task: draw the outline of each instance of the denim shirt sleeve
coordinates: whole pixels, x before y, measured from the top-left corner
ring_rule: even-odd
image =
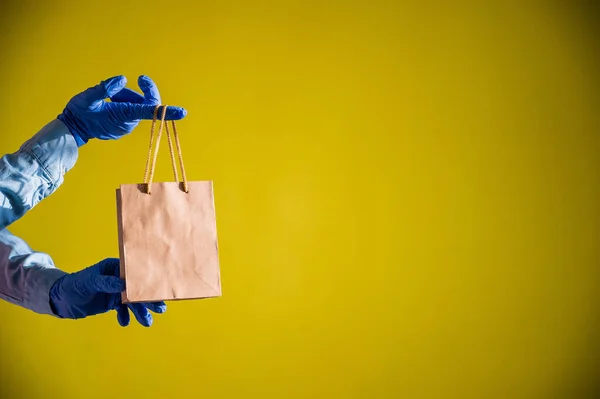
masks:
[[[77,159],[78,149],[75,140],[63,123],[58,120],[54,120],[46,125],[33,137],[22,145],[16,153],[4,155],[0,160],[0,298],[38,313],[53,315],[49,302],[49,291],[53,283],[66,273],[56,268],[50,256],[46,254],[34,251],[21,239],[10,233],[6,228],[12,223],[20,218],[43,199],[51,194],[62,184],[65,173],[73,167]]]

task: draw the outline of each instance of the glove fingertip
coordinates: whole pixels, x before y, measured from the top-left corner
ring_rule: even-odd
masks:
[[[117,317],[118,322],[121,327],[125,327],[129,326],[130,323],[129,320],[125,321],[122,320]]]
[[[172,120],[180,120],[187,116],[187,110],[183,108],[179,107],[169,107],[167,111],[167,119]]]
[[[123,75],[118,75],[113,77],[112,77],[102,82],[106,89],[117,86],[125,86],[127,83],[127,78]]]
[[[145,316],[141,321],[140,319],[140,324],[145,327],[151,327],[151,326],[153,323],[153,319],[151,315],[149,313],[146,318]]]
[[[118,76],[110,79],[105,82],[106,98],[109,98],[115,95],[125,87],[127,83],[127,79],[123,74]]]
[[[138,79],[138,85],[143,86],[141,85],[146,85],[146,86],[153,83],[152,79],[149,76],[145,75],[140,75]]]
[[[122,81],[120,80],[125,79],[127,78],[123,75],[116,75],[111,77],[110,77],[100,82],[100,84],[113,84],[118,81]]]
[[[117,319],[119,323],[122,327],[127,327],[130,323],[130,319],[128,307],[124,305],[120,305],[117,309]]]
[[[145,327],[149,327],[152,325],[153,321],[152,315],[148,311],[147,307],[142,303],[133,303],[127,305],[134,315],[139,324]]]

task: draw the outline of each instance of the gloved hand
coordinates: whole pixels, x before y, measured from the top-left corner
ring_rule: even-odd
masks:
[[[94,138],[105,140],[117,139],[131,132],[139,123],[143,119],[152,119],[155,107],[161,103],[160,94],[154,82],[148,76],[140,76],[137,83],[145,96],[139,94],[132,90],[125,88],[127,81],[124,76],[116,76],[103,81],[77,95],[70,100],[63,111],[57,118],[65,124],[75,139],[79,148],[90,139]],[[180,107],[168,106],[165,120],[178,120],[186,117],[187,111]],[[160,118],[162,114],[162,106],[158,114]],[[104,100],[108,98],[112,99],[110,103]]]
[[[167,304],[162,302],[122,304],[120,294],[125,288],[125,281],[119,278],[119,259],[109,258],[78,272],[66,275],[58,279],[50,289],[50,305],[55,314],[62,318],[76,319],[107,312],[113,309],[117,310],[117,319],[122,327],[128,326],[130,321],[129,308],[139,323],[146,327],[152,325],[153,319],[148,310],[158,313],[165,313]]]

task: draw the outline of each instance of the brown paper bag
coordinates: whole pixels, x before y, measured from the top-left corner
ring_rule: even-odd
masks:
[[[143,184],[121,185],[117,192],[117,207],[120,253],[120,276],[126,280],[126,290],[121,297],[124,303],[206,298],[221,296],[221,290],[213,190],[212,181],[187,182],[178,135],[174,120],[172,125],[183,181],[179,181],[169,126],[164,120],[167,106],[163,110],[153,158],[151,159],[155,127],[159,105],[154,111],[150,139],[150,145]],[[166,130],[174,173],[175,183],[152,183],[163,126]]]

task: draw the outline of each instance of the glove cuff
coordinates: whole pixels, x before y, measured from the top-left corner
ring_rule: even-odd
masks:
[[[85,137],[83,137],[79,134],[75,125],[71,118],[67,114],[67,110],[57,116],[57,119],[66,125],[69,131],[74,138],[76,142],[78,148],[82,146],[87,143],[89,139]]]

